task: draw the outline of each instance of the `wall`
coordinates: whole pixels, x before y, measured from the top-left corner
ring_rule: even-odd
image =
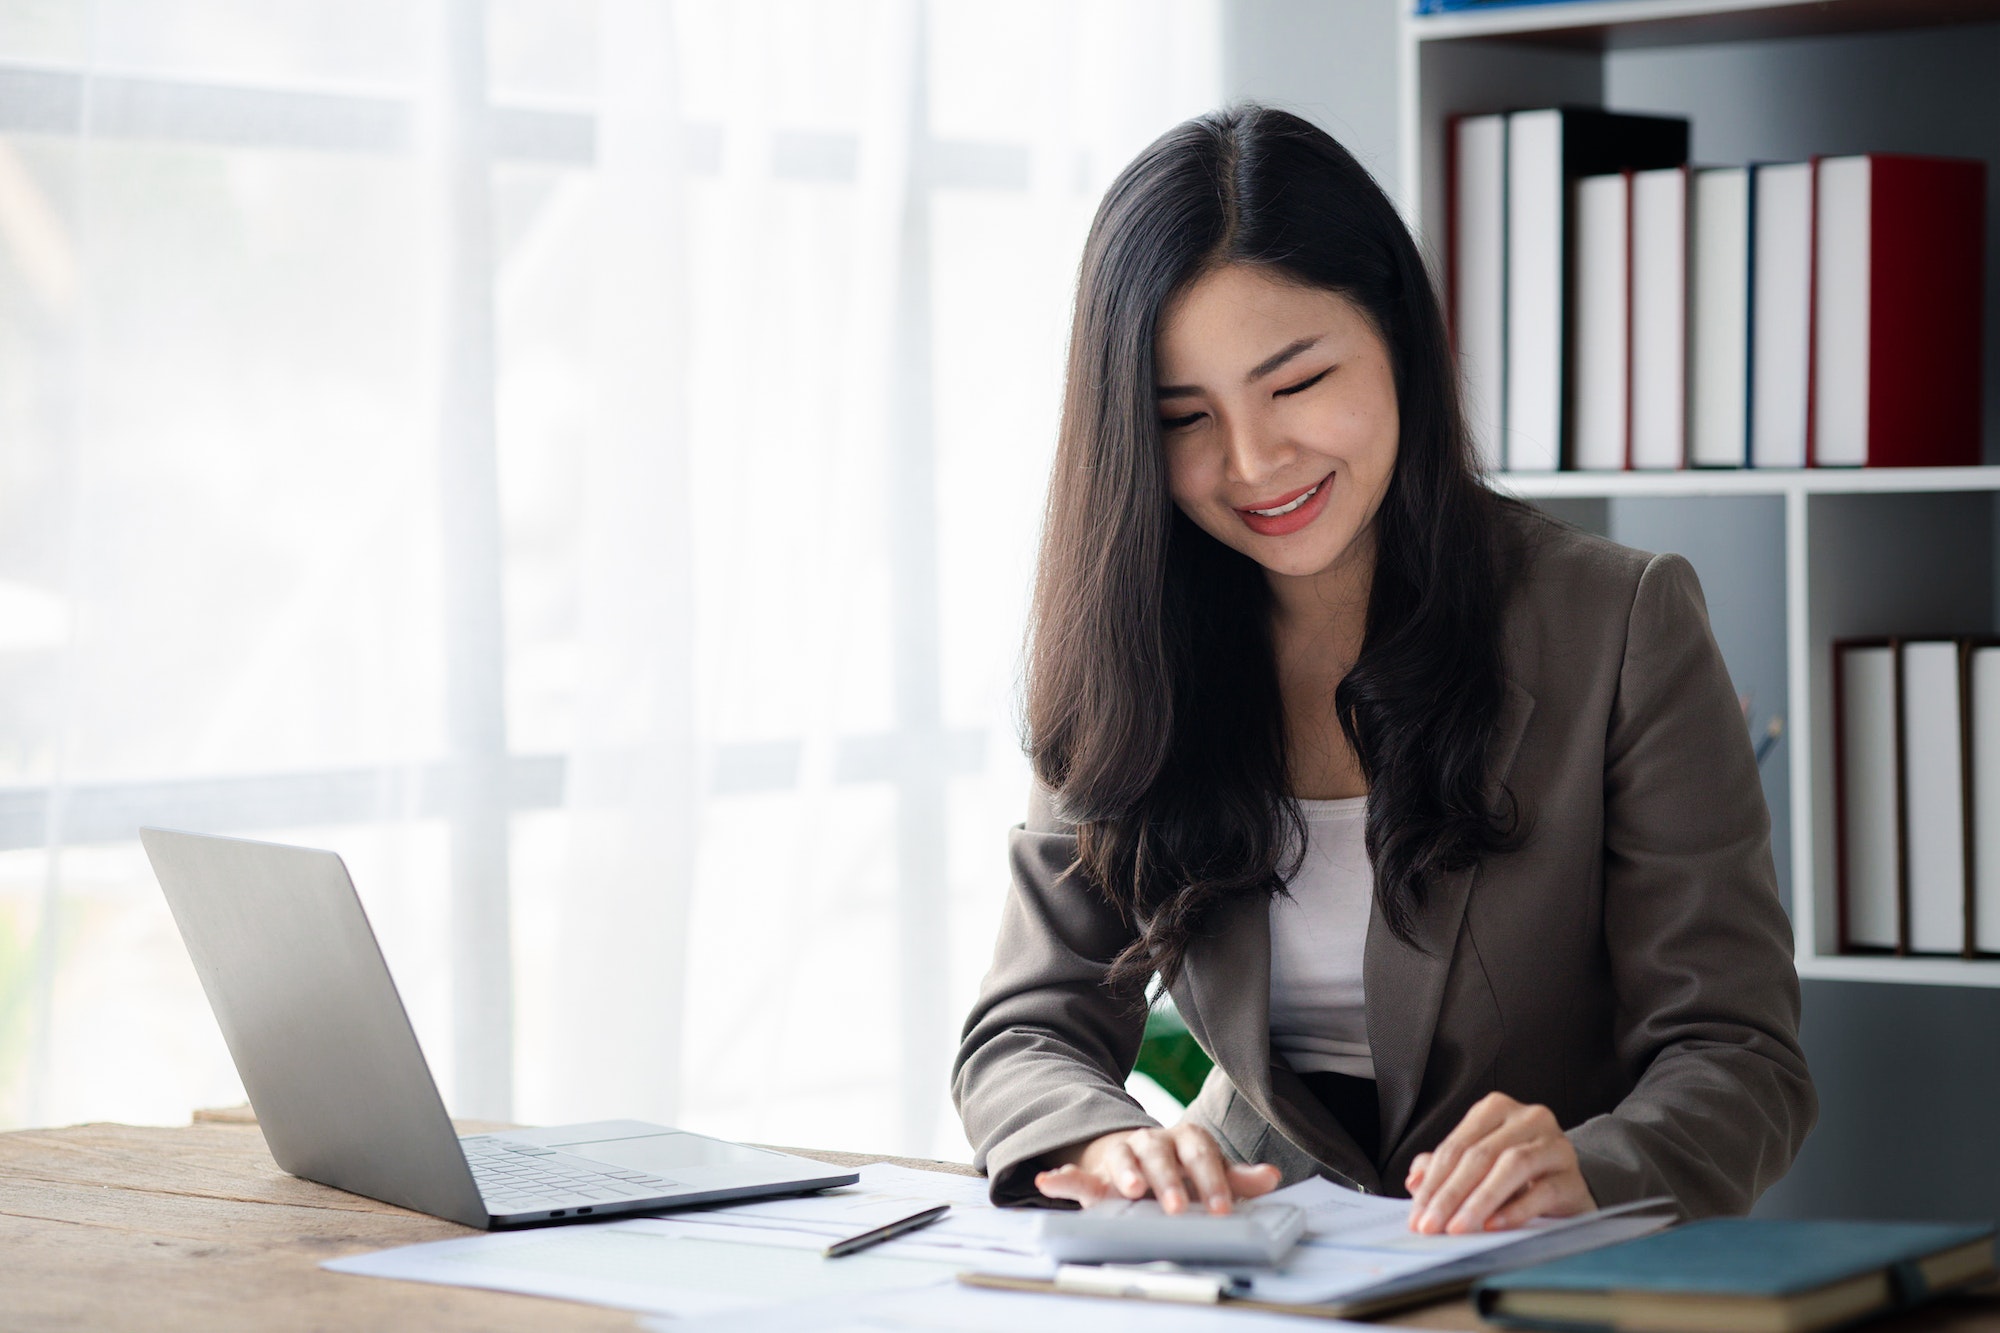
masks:
[[[2000,989],[1807,981],[1804,990],[1803,1042],[1821,1103],[1821,1118],[1791,1174],[1764,1197],[1755,1213],[1775,1217],[1854,1217],[1991,1221],[2000,1216],[2000,1156],[1994,1131],[2000,1084]]]
[[[1397,130],[1397,42],[1398,0],[1226,0],[1223,11],[1225,97],[1229,100],[1256,100],[1305,116],[1341,141],[1372,174],[1393,199],[1399,190]]]

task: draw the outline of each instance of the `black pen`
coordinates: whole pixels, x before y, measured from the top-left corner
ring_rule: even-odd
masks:
[[[836,1242],[824,1248],[823,1257],[830,1258],[848,1255],[925,1226],[943,1217],[951,1205],[941,1204],[866,1232]]]

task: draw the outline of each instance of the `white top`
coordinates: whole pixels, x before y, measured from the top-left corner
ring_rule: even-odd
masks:
[[[1366,1031],[1362,965],[1373,892],[1373,872],[1364,844],[1366,797],[1298,802],[1307,827],[1307,847],[1299,870],[1289,883],[1290,896],[1273,897],[1270,907],[1271,960],[1270,1039],[1273,1052],[1300,1073],[1329,1071],[1372,1080],[1374,1069]]]

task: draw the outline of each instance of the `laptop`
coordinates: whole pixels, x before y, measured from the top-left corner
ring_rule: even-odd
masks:
[[[485,1230],[554,1224],[819,1190],[858,1182],[858,1174],[811,1160],[627,1119],[459,1137],[449,1118],[343,861],[328,851],[146,827],[140,834],[276,1163],[294,1175]]]

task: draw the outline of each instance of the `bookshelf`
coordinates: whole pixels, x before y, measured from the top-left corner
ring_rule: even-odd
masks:
[[[1676,527],[1695,543],[1719,522],[1760,529],[1723,570],[1696,561],[1718,622],[1733,597],[1782,622],[1781,661],[1769,667],[1782,682],[1787,729],[1766,785],[1802,978],[2000,989],[2000,959],[1851,956],[1836,953],[1830,642],[1858,634],[1995,633],[2000,623],[2000,321],[2000,206],[2000,78],[2000,0],[1825,0],[1810,4],[1743,0],[1582,0],[1400,19],[1399,141],[1403,205],[1435,261],[1443,251],[1446,123],[1456,114],[1568,103],[1688,116],[1695,163],[1796,160],[1814,155],[1896,150],[1982,158],[1989,163],[1983,468],[1500,474],[1498,486],[1587,527],[1632,540],[1622,515],[1644,511],[1643,547],[1677,550]]]
[[[1978,0],[1692,0],[1599,0],[1595,2],[1478,10],[1411,17],[1422,40],[1483,38],[1601,50],[1901,29],[1990,19],[1993,7]]]

